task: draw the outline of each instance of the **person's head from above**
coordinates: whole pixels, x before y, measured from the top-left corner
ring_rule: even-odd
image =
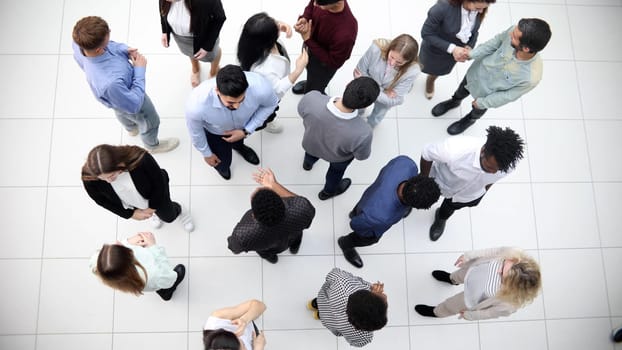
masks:
[[[510,34],[512,47],[518,51],[531,54],[535,54],[545,48],[549,41],[552,35],[551,30],[547,22],[537,18],[524,18],[519,21]]]
[[[401,68],[407,68],[418,61],[418,54],[419,46],[416,40],[408,34],[402,34],[390,41],[390,42],[382,51],[383,60],[384,58],[390,66],[398,70]]]
[[[380,93],[380,88],[374,79],[364,76],[356,78],[348,83],[343,94],[341,101],[344,107],[355,110],[368,107],[374,102],[375,102]]]
[[[269,54],[276,43],[279,36],[279,29],[276,21],[265,12],[261,12],[254,15],[249,18],[244,25],[238,43],[237,57],[241,67],[244,71],[250,71],[253,64],[262,62]]]
[[[541,274],[539,264],[532,258],[523,253],[521,256],[513,258],[507,258],[503,260],[502,268],[500,272],[502,276],[502,284],[499,296],[517,306],[521,306],[532,301],[537,295],[541,287]]]
[[[344,0],[315,0],[314,5],[324,10],[331,12],[338,12],[342,11],[345,5]]]
[[[245,346],[238,338],[235,334],[229,331],[222,329],[215,330],[203,330],[203,336],[204,350],[246,350]]]
[[[514,169],[518,163],[523,158],[524,146],[524,141],[515,131],[507,127],[503,129],[497,126],[490,126],[486,129],[487,133],[487,138],[486,142],[480,151],[480,165],[483,171],[490,173],[495,173],[498,171],[507,172]]]
[[[387,323],[387,312],[388,306],[386,294],[383,292],[374,292],[362,289],[351,294],[348,298],[346,310],[348,321],[355,329],[366,331],[372,331],[382,329]]]
[[[87,159],[82,169],[82,179],[86,181],[102,180],[110,183],[115,181],[120,174],[125,171],[132,171],[140,162],[147,151],[137,146],[133,146],[125,145],[121,146],[102,144],[93,148],[87,156]]]
[[[110,30],[107,22],[100,17],[96,16],[88,16],[77,21],[73,29],[72,36],[73,41],[86,53],[95,54],[102,52],[109,42],[110,34]]]
[[[440,188],[433,178],[427,177],[420,174],[409,179],[397,188],[401,188],[400,198],[404,204],[417,209],[428,209],[436,202],[437,202],[440,196]]]
[[[245,93],[249,85],[245,75],[240,66],[229,64],[219,70],[216,77],[216,86],[215,90],[221,103],[227,108],[231,110],[237,110],[245,98]]]
[[[104,244],[101,249],[98,256],[95,273],[100,277],[103,283],[114,289],[137,295],[141,295],[145,285],[145,281],[141,277],[137,269],[141,269],[144,275],[148,277],[146,271],[142,265],[136,260],[132,250],[118,243],[116,244]]]
[[[470,11],[475,11],[483,15],[487,12],[489,5],[495,3],[497,0],[449,0],[452,5],[456,6],[461,5],[465,10]]]
[[[283,200],[277,193],[270,189],[266,188],[258,188],[251,197],[251,208],[254,218],[261,224],[269,227],[279,224],[285,217],[285,206]]]

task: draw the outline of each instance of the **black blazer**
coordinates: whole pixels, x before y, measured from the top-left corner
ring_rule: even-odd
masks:
[[[141,161],[135,169],[129,172],[135,186],[141,196],[148,200],[150,208],[157,210],[171,204],[168,173],[163,169],[161,169],[155,160],[149,153],[145,153]],[[83,179],[83,184],[88,194],[97,204],[122,217],[128,219],[133,215],[134,209],[124,209],[121,201],[110,184],[104,180],[84,181]]]
[[[189,1],[190,7],[191,20],[190,27],[193,32],[194,37],[193,48],[195,54],[202,48],[207,51],[212,51],[217,40],[222,27],[226,19],[226,16],[220,0],[187,0],[183,0],[185,4]],[[160,10],[162,33],[166,34],[170,43],[170,33],[173,31],[167,21],[167,14],[162,15]],[[159,0],[159,8],[161,10],[163,3],[167,0]]]

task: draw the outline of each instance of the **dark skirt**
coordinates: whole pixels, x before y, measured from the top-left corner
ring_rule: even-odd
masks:
[[[456,63],[452,55],[447,53],[446,51],[441,51],[429,45],[427,45],[425,39],[422,43],[419,55],[420,62],[422,65],[422,72],[431,75],[440,76],[449,74]]]

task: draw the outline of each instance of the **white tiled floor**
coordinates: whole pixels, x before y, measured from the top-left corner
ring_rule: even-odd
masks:
[[[622,49],[618,43],[622,28],[622,0],[500,0],[493,5],[480,33],[480,43],[524,17],[541,17],[552,23],[553,40],[542,53],[545,63],[543,83],[520,100],[491,112],[466,133],[483,136],[488,125],[511,126],[526,138],[528,151],[517,171],[496,186],[477,208],[456,212],[440,242],[430,242],[427,233],[433,211],[419,211],[391,229],[378,245],[360,250],[367,265],[357,272],[345,261],[335,243],[337,237],[348,232],[347,213],[384,163],[399,153],[418,159],[423,144],[446,137],[445,127],[468,109],[468,102],[443,118],[432,118],[429,112],[433,104],[450,96],[468,66],[460,66],[437,83],[437,94],[431,102],[423,98],[423,75],[403,105],[393,110],[375,132],[372,156],[368,161],[354,162],[347,172],[355,184],[346,194],[323,203],[317,199],[327,165],[322,161],[309,173],[300,169],[303,153],[300,144],[303,128],[295,110],[299,97],[288,94],[281,103],[280,118],[286,129],[281,135],[257,133],[248,140],[285,186],[311,199],[317,210],[316,220],[306,234],[298,257],[283,253],[277,266],[265,263],[254,254],[231,255],[224,240],[249,204],[249,196],[255,186],[250,176],[253,168],[235,156],[232,181],[226,182],[208,168],[190,144],[183,117],[184,98],[189,94],[189,63],[174,47],[162,49],[155,0],[25,0],[6,2],[0,15],[0,91],[0,226],[0,275],[4,276],[0,306],[0,350],[49,349],[201,349],[200,329],[208,314],[216,308],[251,298],[263,299],[269,307],[259,324],[265,329],[269,349],[348,349],[348,345],[328,332],[305,311],[305,301],[315,294],[332,266],[343,267],[373,281],[384,280],[390,303],[388,327],[378,332],[368,349],[468,349],[619,350],[607,338],[611,328],[622,325],[622,235],[620,229],[622,185],[622,120],[618,87],[622,77]],[[145,223],[124,221],[92,203],[79,183],[79,171],[88,150],[99,143],[138,143],[123,132],[112,113],[93,99],[83,75],[70,55],[70,32],[77,18],[98,14],[110,22],[113,38],[139,48],[148,57],[147,89],[162,117],[161,136],[179,136],[182,145],[173,153],[155,156],[170,175],[173,197],[192,209],[198,229],[189,236],[177,225],[168,225],[155,233],[174,261],[188,266],[187,278],[168,304],[152,293],[139,298],[106,289],[87,269],[87,259],[99,245],[149,228]],[[422,318],[412,310],[415,303],[437,303],[458,289],[436,284],[428,274],[435,268],[451,269],[453,260],[465,249],[518,244],[540,260],[544,276],[543,293],[528,307],[507,318],[482,322]],[[435,0],[350,1],[361,28],[353,56],[330,84],[328,92],[340,95],[356,62],[373,39],[407,32],[417,37],[427,11]],[[249,16],[261,10],[292,24],[307,2],[303,0],[223,0],[228,17],[221,35],[225,63],[233,63],[240,27]],[[285,43],[291,53],[297,52],[302,41],[297,36]]]

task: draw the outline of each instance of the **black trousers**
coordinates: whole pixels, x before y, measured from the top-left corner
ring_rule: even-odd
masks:
[[[280,253],[284,251],[288,248],[292,248],[296,249],[300,246],[303,234],[302,229],[300,232],[296,232],[289,237],[288,247],[284,249],[274,248],[259,251],[259,250],[256,251],[259,256],[263,258],[269,258]]]
[[[465,98],[471,94],[466,88],[467,81],[465,76],[461,82],[457,90],[453,93],[452,99],[461,101]],[[470,115],[470,119],[478,119],[482,117],[486,113],[487,109],[472,108]]]
[[[169,177],[167,171],[161,168],[162,175],[165,179],[166,185],[164,191],[164,195],[166,198],[166,203],[161,207],[156,209],[155,214],[163,221],[167,223],[171,223],[178,217],[181,212],[181,207],[179,203],[175,202],[170,199],[170,190],[168,185],[169,181]]]
[[[220,160],[222,162],[215,167],[219,172],[225,171],[229,169],[232,161],[232,149],[239,150],[245,147],[244,144],[244,138],[236,142],[230,143],[222,139],[223,135],[219,135],[213,134],[204,129],[207,139],[208,144],[213,154],[215,154]]]
[[[483,197],[483,196],[467,203],[453,202],[451,198],[445,198],[441,205],[439,213],[439,219],[445,220],[449,218],[455,211],[465,207],[472,207],[477,206]]]
[[[309,61],[306,68],[307,72],[307,78],[305,88],[305,93],[314,90],[320,91],[322,94],[326,94],[325,90],[328,84],[337,71],[337,69],[329,66],[321,61],[308,50],[309,57]]]
[[[361,236],[352,231],[351,233],[342,237],[344,238],[342,241],[343,248],[350,248],[367,246],[375,244],[379,241],[380,237],[370,236],[372,237]]]

